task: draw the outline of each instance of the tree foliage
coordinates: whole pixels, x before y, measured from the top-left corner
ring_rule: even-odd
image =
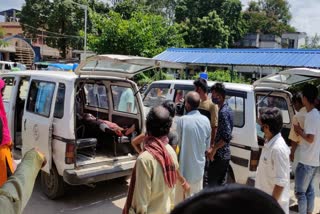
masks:
[[[208,74],[208,80],[213,81],[226,82],[243,83],[248,83],[250,82],[243,77],[239,76],[237,72],[236,71],[224,70],[217,70],[215,71],[209,71]],[[197,74],[193,76],[193,79],[196,79],[200,76]]]
[[[225,25],[223,20],[217,15],[216,11],[211,11],[208,15],[198,19],[194,24],[188,19],[180,25],[180,31],[183,33],[186,44],[192,47],[203,48],[224,48],[228,47],[229,35],[230,37],[229,27]]]
[[[247,31],[247,27],[245,22],[243,18],[242,9],[242,5],[240,1],[241,0],[226,0],[221,6],[221,17],[224,21],[224,24],[228,26],[229,28],[230,33],[229,42],[229,46],[233,44],[235,42],[241,39],[243,36]]]
[[[169,47],[181,47],[185,44],[182,38],[178,33],[177,29],[175,25],[169,25],[167,21],[162,16],[150,14],[145,14],[141,12],[136,12],[132,14],[130,19],[127,20],[122,18],[120,14],[113,11],[110,11],[107,17],[96,13],[91,14],[91,18],[93,22],[93,31],[89,35],[89,45],[92,50],[98,53],[112,53],[152,57],[160,53]]]
[[[303,48],[312,49],[319,49],[320,47],[320,36],[318,34],[314,34],[316,35],[309,37],[308,35],[305,39],[305,46],[304,44]]]
[[[290,6],[287,0],[260,0],[257,2],[251,1],[248,8],[244,14],[244,19],[246,20],[249,32],[255,33],[274,34],[280,36],[285,32],[292,32],[296,30],[288,24],[291,19]]]
[[[66,50],[71,47],[82,50],[83,46],[84,14],[84,9],[71,2],[75,2],[84,5],[88,5],[89,11],[93,11],[101,13],[105,13],[109,11],[108,5],[102,2],[94,0],[75,0],[71,1],[65,0],[26,0],[19,15],[20,18],[20,22],[27,37],[36,38],[40,34],[44,33],[46,43],[53,47],[59,48],[65,57]],[[90,20],[88,20],[88,31],[90,31]]]
[[[7,42],[6,42],[2,39],[4,36],[4,32],[2,28],[0,26],[0,47],[3,47],[7,46]]]
[[[27,36],[31,36],[35,37],[39,32],[38,28],[39,29],[47,29],[47,24],[49,17],[51,9],[52,3],[48,0],[26,0],[24,6],[23,4],[21,12],[18,15],[20,19],[20,23],[22,24],[22,28],[24,32]]]

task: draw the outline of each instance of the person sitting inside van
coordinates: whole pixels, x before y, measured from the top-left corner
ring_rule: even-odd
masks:
[[[13,68],[12,66],[11,71],[20,71],[20,68],[18,67],[16,62],[13,64]]]
[[[134,123],[131,127],[127,128],[123,128],[117,125],[117,124],[106,120],[98,119],[91,114],[89,113],[84,113],[83,116],[82,120],[89,125],[91,125],[99,127],[101,131],[106,132],[111,132],[115,134],[120,137],[124,135],[127,136],[131,134],[135,131],[135,127]]]

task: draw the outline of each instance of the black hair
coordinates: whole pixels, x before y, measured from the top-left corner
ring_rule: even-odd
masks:
[[[146,120],[146,126],[148,135],[154,136],[155,137],[159,137],[164,136],[169,134],[170,128],[172,124],[172,117],[170,117],[170,114],[168,110],[162,106],[158,106],[151,108],[151,109],[148,114]]]
[[[230,214],[238,213],[255,214],[257,213],[262,214],[284,214],[284,212],[276,200],[270,195],[260,190],[246,185],[233,184],[231,185],[223,186],[212,188],[208,188],[178,204],[173,210],[170,214],[192,214],[196,213],[207,214],[217,213]]]
[[[202,78],[200,78],[196,79],[193,83],[193,85],[196,87],[200,87],[203,92],[207,93],[208,87],[207,82],[206,80]]]
[[[292,103],[298,103],[302,105],[302,94],[301,93],[297,93],[293,95],[292,98]]]
[[[174,102],[170,100],[165,100],[162,104],[162,106],[168,110],[170,114],[171,117],[173,118],[175,116],[176,110],[176,106]]]
[[[198,109],[198,108],[200,104],[200,99],[199,95],[195,92],[193,92],[197,94],[197,96],[195,96],[192,94],[187,94],[186,98],[186,102],[190,105],[191,109],[191,110],[195,110]],[[190,91],[189,93],[191,93]]]
[[[261,123],[269,126],[269,129],[273,136],[277,134],[281,131],[283,125],[283,121],[282,114],[279,108],[275,107],[271,108],[265,108],[260,115],[260,119]]]
[[[223,83],[215,83],[211,88],[210,90],[211,92],[214,91],[220,95],[224,98],[225,98],[226,92],[226,91],[225,87]]]
[[[307,99],[309,103],[314,104],[315,102],[316,97],[317,99],[318,94],[318,90],[315,85],[309,84],[307,84],[303,86],[302,91],[302,95]]]

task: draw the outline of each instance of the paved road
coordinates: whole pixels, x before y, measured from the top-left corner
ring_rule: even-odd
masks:
[[[23,213],[24,214],[95,214],[121,214],[121,209],[125,203],[125,199],[128,186],[127,182],[121,179],[103,182],[98,183],[95,188],[85,186],[67,187],[67,194],[62,198],[58,200],[50,200],[45,197],[41,191],[40,186],[40,180],[38,177],[32,197]],[[315,213],[320,212],[320,197],[319,190],[317,190],[317,194]],[[295,204],[295,199],[293,196],[293,191],[291,191],[291,204]],[[290,212],[290,214],[295,214],[295,212]],[[293,182],[291,186],[293,189]]]
[[[121,214],[122,208],[125,201],[126,194],[128,186],[127,182],[120,179],[111,181],[101,182],[97,184],[95,188],[90,187],[86,186],[68,187],[67,190],[67,194],[62,198],[58,200],[51,200],[47,199],[45,195],[41,192],[40,185],[40,181],[39,177],[38,177],[34,191],[32,197],[28,203],[23,213],[24,214],[76,214]]]

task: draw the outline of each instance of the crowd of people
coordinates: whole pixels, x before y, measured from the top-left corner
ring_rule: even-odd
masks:
[[[172,107],[168,109],[168,104],[152,108],[147,117],[146,125],[147,129],[146,133],[137,138],[139,142],[134,139],[134,146],[138,148],[139,155],[130,185],[128,197],[123,213],[192,213],[196,212],[209,213],[214,209],[222,213],[233,213],[238,210],[247,213],[289,213],[290,191],[290,161],[294,162],[295,168],[295,191],[300,214],[309,214],[313,211],[315,198],[314,194],[313,181],[319,164],[320,150],[320,115],[314,104],[318,94],[317,88],[310,84],[304,86],[301,93],[293,96],[293,103],[297,113],[294,117],[289,137],[292,142],[291,152],[281,133],[283,122],[281,110],[276,107],[261,107],[257,117],[263,141],[263,145],[256,175],[255,188],[236,185],[226,185],[228,176],[229,164],[231,158],[230,143],[232,138],[233,120],[233,113],[226,100],[226,91],[222,83],[217,83],[210,88],[211,99],[208,94],[206,80],[200,78],[194,81],[195,90],[187,93],[183,99],[186,114],[175,120],[174,125],[176,144],[169,143],[170,128],[173,120]],[[255,203],[251,204],[254,198]]]
[[[299,94],[294,95],[293,100],[294,107],[297,113],[293,119],[292,127],[289,136],[292,143],[291,152],[281,134],[283,123],[281,110],[275,107],[260,107],[257,119],[264,141],[256,176],[255,188],[241,185],[227,185],[229,165],[231,158],[230,143],[232,138],[233,120],[233,113],[226,100],[226,90],[223,83],[217,83],[210,88],[211,98],[208,94],[206,80],[200,78],[194,81],[195,90],[187,93],[183,99],[186,114],[177,119],[175,117],[175,103],[171,101],[166,101],[160,105],[152,108],[146,118],[146,131],[132,140],[132,144],[139,154],[132,174],[123,214],[142,213],[170,213],[174,214],[187,213],[211,213],[213,210],[218,213],[232,213],[236,212],[253,213],[289,213],[290,189],[290,160],[295,163],[295,192],[298,203],[299,214],[309,214],[313,213],[315,196],[313,182],[320,163],[320,115],[315,106],[315,101],[318,95],[318,89],[313,85],[307,83]],[[11,142],[3,104],[1,99],[0,106],[0,168],[0,208],[5,207],[9,213],[21,213],[32,191],[36,175],[45,162],[45,157],[38,150],[32,150],[26,154],[22,162],[14,172],[10,150]],[[0,80],[0,90],[5,87],[4,81]]]

